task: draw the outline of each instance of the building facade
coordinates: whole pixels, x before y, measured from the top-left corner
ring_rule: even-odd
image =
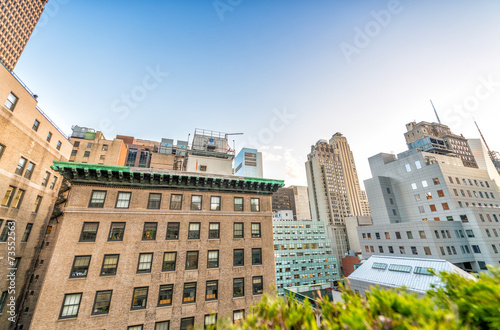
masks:
[[[73,149],[70,156],[70,162],[85,163],[122,166],[125,164],[127,153],[127,147],[122,139],[107,140],[101,131],[95,132],[93,129],[79,126],[73,126],[73,131],[69,141],[73,144]]]
[[[296,220],[305,219],[311,219],[310,207],[309,202],[308,187],[304,186],[291,186],[289,187],[284,187],[279,189],[273,194],[272,198],[273,208],[273,212],[284,210],[292,210],[294,216]]]
[[[54,168],[71,183],[71,191],[55,230],[51,232],[54,247],[31,326],[35,329],[99,328],[125,329],[134,325],[141,329],[186,329],[193,324],[211,324],[216,318],[229,316],[237,321],[248,311],[250,304],[261,299],[261,295],[275,285],[272,227],[271,194],[282,185],[282,181],[210,175],[152,169],[56,162]]]
[[[246,148],[242,148],[234,160],[235,175],[249,177],[262,178],[263,174],[262,153],[257,151],[257,149]]]

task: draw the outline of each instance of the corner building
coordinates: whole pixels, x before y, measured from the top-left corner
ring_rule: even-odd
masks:
[[[276,285],[273,248],[273,231],[271,205],[271,194],[283,185],[283,181],[149,169],[61,162],[55,162],[53,168],[71,183],[71,189],[54,235],[54,249],[31,325],[32,329],[186,329],[192,325],[207,325],[219,318],[229,316],[236,322],[247,313],[251,304],[260,300],[263,294]]]

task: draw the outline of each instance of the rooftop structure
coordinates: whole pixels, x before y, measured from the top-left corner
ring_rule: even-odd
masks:
[[[263,172],[262,153],[257,151],[257,149],[246,148],[242,148],[234,160],[235,175],[254,177],[259,178],[263,177]]]

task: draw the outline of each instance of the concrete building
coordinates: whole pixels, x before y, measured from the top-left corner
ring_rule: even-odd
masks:
[[[310,285],[314,285],[329,284],[329,287],[333,287],[333,281],[338,280],[339,278],[337,261],[335,256],[332,252],[331,243],[326,234],[326,227],[323,222],[307,220],[299,221],[295,220],[291,210],[282,210],[274,213],[273,218],[274,250],[275,255],[276,279],[278,294],[283,296],[285,288],[289,289],[293,287],[298,287]]]
[[[247,177],[263,178],[263,172],[262,153],[257,151],[257,149],[243,148],[234,159],[234,163],[235,175]]]
[[[304,186],[291,186],[289,187],[284,187],[279,189],[273,194],[272,198],[273,208],[273,212],[284,210],[292,210],[294,216],[296,220],[307,219],[311,219],[310,207],[309,202],[308,187]]]
[[[13,70],[31,35],[43,11],[48,0],[27,1],[5,0],[0,6],[0,11],[2,19],[2,27],[0,30],[0,43],[1,45],[0,60],[10,72]]]
[[[361,247],[358,235],[358,227],[363,226],[369,226],[373,225],[371,216],[354,216],[345,218],[346,232],[350,251],[355,252],[361,252]]]
[[[306,171],[308,184],[310,207],[312,219],[325,222],[328,226],[328,231],[337,260],[341,260],[349,251],[345,222],[345,218],[351,216],[368,216],[366,206],[361,202],[363,198],[356,169],[354,158],[346,138],[340,133],[335,133],[329,141],[320,140],[312,147],[306,163]]]
[[[13,328],[17,322],[27,320],[28,324],[32,312],[31,303],[40,292],[33,288],[36,275],[34,271],[42,247],[40,239],[45,232],[62,179],[60,174],[51,169],[52,161],[57,160],[68,160],[71,150],[71,144],[65,135],[37,105],[36,96],[31,93],[27,86],[4,67],[0,65],[0,97],[1,101],[0,118],[0,252],[0,328],[5,329]],[[22,3],[22,10],[29,5]],[[10,8],[14,2],[8,2]],[[14,289],[9,288],[14,282]],[[14,322],[9,321],[10,316]],[[6,10],[4,4],[2,10]],[[39,6],[34,4],[28,6]]]
[[[276,283],[274,267],[271,203],[271,194],[282,185],[282,181],[149,169],[61,162],[55,162],[54,168],[71,183],[71,192],[62,210],[64,214],[50,224],[54,226],[47,240],[53,248],[52,257],[45,262],[47,273],[31,325],[33,329],[66,329],[70,328],[103,329],[125,329],[131,326],[146,329],[186,329],[191,325],[206,325],[214,322],[217,317],[232,316],[234,320],[241,319],[249,309],[250,304],[258,301]]]
[[[77,126],[73,126],[70,141],[72,143],[73,147],[70,158],[71,162],[109,165],[124,166],[127,154],[127,147],[122,139],[107,140],[102,132],[89,128]]]

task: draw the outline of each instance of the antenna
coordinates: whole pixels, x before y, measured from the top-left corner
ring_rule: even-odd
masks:
[[[430,100],[431,104],[433,108],[439,124],[441,124],[441,122],[437,112],[433,104],[432,100]]]
[[[487,149],[490,156],[492,155],[492,153],[488,146],[484,137],[482,134],[481,130],[480,130],[478,125],[476,121],[473,119],[476,126],[483,141]]]

